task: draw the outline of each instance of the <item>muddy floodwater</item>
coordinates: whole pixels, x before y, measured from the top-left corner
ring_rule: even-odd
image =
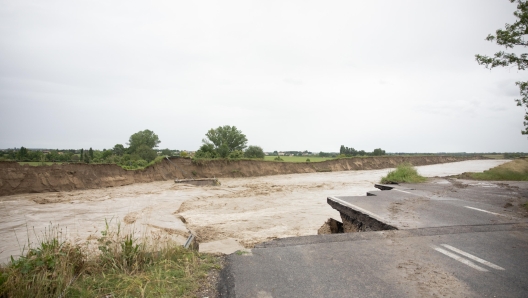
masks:
[[[134,231],[138,237],[146,237],[153,241],[162,242],[170,239],[179,243],[184,243],[190,232],[196,235],[202,251],[217,252],[231,252],[237,249],[250,248],[258,243],[276,238],[317,234],[317,230],[330,217],[339,219],[339,213],[327,204],[326,197],[337,195],[364,195],[368,191],[375,190],[374,186],[391,169],[298,174],[245,178],[225,178],[220,180],[222,186],[197,186],[176,184],[172,181],[156,182],[102,189],[52,193],[25,194],[0,197],[0,262],[7,262],[11,255],[16,256],[29,244],[34,245],[50,226],[61,232],[61,237],[80,244],[87,243],[100,237],[105,227],[105,220],[115,227],[120,223],[121,229],[127,232]],[[453,175],[465,172],[480,172],[507,162],[507,160],[476,160],[417,167],[420,174],[429,177]]]

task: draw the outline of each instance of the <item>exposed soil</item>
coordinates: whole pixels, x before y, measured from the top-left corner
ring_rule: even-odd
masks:
[[[413,157],[386,156],[382,157],[354,158],[317,162],[293,163],[250,160],[215,160],[194,162],[186,158],[170,158],[143,170],[130,171],[113,164],[67,164],[44,166],[38,166],[20,165],[15,162],[0,162],[0,196],[27,193],[58,192],[77,190],[113,187],[148,182],[190,178],[222,178],[251,177],[300,173],[333,172],[355,170],[366,170],[392,168],[404,162],[410,163],[416,166],[461,161],[476,158],[445,156],[419,156]]]

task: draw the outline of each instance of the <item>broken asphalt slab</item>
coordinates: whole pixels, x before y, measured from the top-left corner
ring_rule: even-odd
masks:
[[[257,246],[248,254],[232,254],[228,256],[226,266],[222,272],[219,292],[221,297],[410,297],[437,296],[460,297],[528,297],[528,234],[528,221],[517,212],[512,212],[500,207],[508,196],[518,196],[522,189],[499,188],[489,192],[489,187],[478,186],[466,187],[453,187],[452,182],[416,185],[407,185],[396,190],[372,192],[366,197],[329,197],[328,202],[339,203],[338,210],[351,210],[375,219],[394,228],[390,230],[311,236],[279,239]]]

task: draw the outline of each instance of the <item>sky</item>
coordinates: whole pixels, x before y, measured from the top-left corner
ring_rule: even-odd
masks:
[[[475,62],[475,54],[491,55],[504,48],[485,40],[486,36],[514,20],[515,5],[506,0],[292,1],[47,1],[3,0],[0,10],[0,148],[81,148],[108,149],[117,144],[126,144],[131,134],[146,129],[154,131],[161,141],[159,148],[197,150],[209,129],[227,125],[235,126],[247,136],[248,144],[261,146],[266,151],[299,150],[337,152],[341,145],[367,151],[380,148],[390,152],[528,152],[528,137],[522,135],[524,110],[513,101],[520,95],[515,82],[526,78],[526,73],[513,68],[486,69]]]

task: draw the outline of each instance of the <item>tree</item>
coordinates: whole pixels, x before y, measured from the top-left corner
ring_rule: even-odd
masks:
[[[172,154],[171,149],[170,151],[167,147],[167,149],[163,149],[161,152],[162,155],[167,156],[172,156]]]
[[[111,156],[113,154],[113,150],[105,150],[102,152],[101,159],[103,159],[104,160]]]
[[[90,146],[89,151],[89,155],[90,159],[93,159],[94,157],[94,152]]]
[[[194,158],[209,158],[209,159],[218,157],[213,144],[208,143],[206,144],[202,144],[202,146],[196,152],[194,156],[196,157]]]
[[[17,154],[17,158],[22,161],[23,160],[27,158],[28,158],[28,151],[25,147],[21,147],[18,152]]]
[[[157,147],[160,142],[159,138],[158,137],[154,132],[147,129],[136,133],[130,136],[129,141],[127,144],[129,145],[129,152],[132,153],[136,152],[136,151],[141,145],[145,145],[151,149]]]
[[[125,152],[125,149],[123,145],[121,144],[116,144],[113,148],[112,150],[114,154],[118,156],[122,156]]]
[[[220,157],[224,158],[228,157],[230,153],[237,150],[241,151],[246,148],[247,140],[246,136],[239,130],[234,126],[224,125],[226,126],[221,126],[215,129],[210,129],[206,134],[207,139],[203,139],[202,142],[205,144],[212,144],[214,147],[214,149]]]
[[[506,24],[504,29],[500,29],[496,30],[496,35],[489,34],[485,40],[494,41],[499,45],[503,46],[507,49],[519,46],[524,48],[528,46],[528,41],[525,41],[524,37],[528,32],[528,1],[524,0],[508,0],[512,3],[517,2],[517,10],[513,13],[518,19],[512,24]],[[528,53],[523,53],[519,55],[512,53],[507,53],[503,51],[499,51],[491,57],[480,55],[475,56],[479,65],[483,65],[489,69],[497,67],[505,67],[511,65],[516,66],[518,70],[525,70],[528,66]],[[520,132],[524,135],[528,134],[528,81],[519,81],[515,84],[519,86],[521,98],[516,100],[518,106],[524,107],[526,112],[523,122],[525,129]]]
[[[249,158],[258,158],[263,159],[265,155],[263,150],[261,147],[257,146],[249,146],[244,153],[244,157]]]
[[[157,157],[157,155],[156,151],[151,148],[147,145],[146,144],[142,144],[139,148],[136,149],[135,153],[142,159],[148,162],[152,161],[153,160]]]
[[[380,148],[376,149],[374,149],[372,155],[375,156],[381,156],[386,154],[385,150],[383,150]]]
[[[81,149],[80,152],[80,160],[83,161],[84,159],[84,149]]]

